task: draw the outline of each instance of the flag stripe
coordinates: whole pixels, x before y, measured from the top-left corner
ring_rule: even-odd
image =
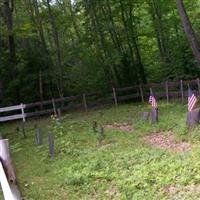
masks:
[[[190,88],[188,90],[188,111],[192,111],[194,108],[197,102],[197,98],[194,94]]]

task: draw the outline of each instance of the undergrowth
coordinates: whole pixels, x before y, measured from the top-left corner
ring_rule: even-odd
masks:
[[[78,113],[66,114],[60,119],[53,117],[48,119],[46,118],[28,121],[25,127],[27,138],[23,140],[16,131],[17,123],[10,123],[1,126],[1,132],[3,136],[10,139],[12,153],[17,170],[17,173],[22,192],[26,200],[73,199],[141,199],[200,199],[200,194],[197,189],[200,188],[200,136],[198,127],[192,131],[188,131],[186,124],[186,105],[178,103],[159,103],[159,124],[153,124],[142,119],[143,112],[151,110],[149,105],[132,104],[88,112],[89,113]],[[188,152],[177,153],[172,151],[162,150],[144,143],[143,136],[158,132],[164,134],[170,132],[176,136],[176,140],[180,142],[185,141],[192,143],[192,150]],[[95,121],[101,125],[124,122],[132,123],[133,129],[132,133],[118,130],[106,129],[103,137],[99,143],[99,134],[93,130],[93,122]],[[53,132],[55,136],[55,147],[56,152],[54,161],[51,159],[48,152],[47,135],[49,131]],[[37,147],[34,142],[35,125],[42,128],[44,140],[43,146]]]

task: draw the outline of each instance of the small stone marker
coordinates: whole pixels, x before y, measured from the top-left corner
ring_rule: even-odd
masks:
[[[54,137],[53,133],[50,132],[48,135],[49,150],[52,160],[53,158],[54,160],[55,155],[54,142]]]
[[[151,115],[151,122],[153,123],[157,123],[158,121],[158,109],[153,107],[152,106]]]
[[[99,128],[99,132],[103,139],[105,136],[104,131],[104,127],[101,125]]]
[[[143,115],[143,120],[147,121],[149,118],[149,112],[144,112]]]
[[[36,145],[42,145],[43,143],[42,133],[40,128],[37,128],[35,136],[35,139]]]
[[[188,112],[187,116],[187,120],[186,122],[189,129],[191,129],[198,125],[198,124],[200,121],[200,109],[195,109],[193,110],[189,112]]]

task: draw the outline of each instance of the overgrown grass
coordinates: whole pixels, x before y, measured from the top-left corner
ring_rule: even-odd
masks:
[[[60,122],[51,119],[31,120],[26,123],[26,127],[27,138],[23,140],[16,130],[17,123],[6,124],[1,127],[2,134],[10,139],[14,161],[17,169],[17,173],[21,188],[23,194],[27,200],[47,200],[51,199],[55,200],[68,199],[135,199],[200,199],[200,192],[197,191],[200,187],[200,140],[198,128],[189,134],[186,128],[186,107],[178,103],[171,104],[159,103],[159,123],[155,125],[142,121],[142,113],[151,109],[148,105],[135,104],[125,105],[94,111],[87,113],[78,113],[66,114]],[[180,153],[159,149],[144,143],[143,136],[156,132],[163,132],[163,134],[168,131],[172,131],[176,136],[177,140],[186,140],[193,143],[192,151]],[[93,133],[92,124],[94,120],[103,125],[108,123],[121,122],[128,122],[132,123],[134,131],[131,133],[114,130],[109,129],[105,131],[106,137],[99,145],[97,133]],[[52,161],[48,154],[47,135],[48,131],[53,131],[56,136],[56,157]],[[41,126],[44,136],[44,145],[37,148],[34,141],[35,125]],[[173,191],[169,192],[169,188],[173,188]]]

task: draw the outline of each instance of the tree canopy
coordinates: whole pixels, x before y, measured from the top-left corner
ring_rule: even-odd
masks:
[[[100,90],[104,91],[113,86],[117,87],[144,83],[149,82],[158,82],[173,79],[186,79],[198,77],[200,73],[198,66],[184,32],[182,26],[175,0],[73,0],[0,0],[0,100],[2,105],[22,102],[28,102],[50,98],[57,96],[65,96],[85,92],[91,92],[96,90]],[[200,31],[200,20],[199,16],[200,4],[200,0],[184,0],[185,7],[193,28],[198,39]]]

